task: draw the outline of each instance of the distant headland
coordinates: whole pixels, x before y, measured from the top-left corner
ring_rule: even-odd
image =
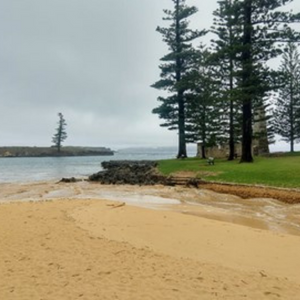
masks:
[[[114,155],[114,151],[109,148],[103,147],[88,147],[66,146],[61,148],[60,152],[57,151],[57,148],[53,147],[38,147],[16,146],[8,146],[6,147],[0,147],[0,157],[46,157],[69,156],[110,156]]]

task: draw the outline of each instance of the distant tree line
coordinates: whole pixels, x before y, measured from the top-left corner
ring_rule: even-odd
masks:
[[[186,5],[186,0],[171,0],[174,5],[172,10],[164,10],[165,16],[163,20],[169,22],[169,27],[157,27],[157,31],[163,36],[163,41],[168,45],[169,51],[161,60],[160,69],[160,79],[151,86],[166,91],[166,96],[157,98],[161,104],[152,111],[164,122],[160,125],[172,130],[177,130],[179,139],[178,158],[187,157],[186,143],[190,142],[201,141],[204,155],[206,147],[228,143],[229,147],[229,160],[234,160],[236,143],[241,143],[241,162],[252,162],[253,123],[260,121],[263,114],[268,130],[262,133],[272,140],[275,133],[291,144],[291,151],[294,151],[294,143],[300,139],[300,61],[297,42],[300,42],[300,33],[293,28],[293,24],[300,22],[300,13],[286,12],[282,8],[293,0],[218,0],[219,7],[213,12],[214,24],[210,29],[194,30],[189,28],[189,18],[197,12],[197,7]],[[208,46],[199,43],[197,47],[195,41],[208,32],[214,33],[214,38]],[[268,61],[280,56],[282,57],[280,68],[275,70],[270,68]]]

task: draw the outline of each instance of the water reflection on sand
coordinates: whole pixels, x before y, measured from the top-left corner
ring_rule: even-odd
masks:
[[[242,199],[236,196],[224,194],[219,194],[212,191],[179,187],[170,187],[156,186],[152,187],[124,186],[107,186],[81,181],[83,182],[71,183],[39,182],[22,184],[8,183],[0,184],[0,202],[17,201],[37,201],[55,199],[103,199],[126,202],[128,204],[152,209],[169,210],[211,219],[223,221],[261,229],[266,229],[278,232],[300,235],[300,204],[296,205],[289,205],[273,199]]]

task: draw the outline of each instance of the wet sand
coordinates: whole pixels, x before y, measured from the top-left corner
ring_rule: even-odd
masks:
[[[300,205],[293,206],[270,199],[244,199],[234,196],[219,194],[210,191],[175,187],[161,187],[103,186],[81,182],[69,184],[58,184],[49,182],[26,184],[0,184],[0,268],[1,272],[0,299],[153,299],[299,299],[300,285],[300,240],[298,228],[300,221]]]

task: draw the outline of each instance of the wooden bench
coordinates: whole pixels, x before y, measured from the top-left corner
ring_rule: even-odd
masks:
[[[207,160],[208,165],[214,165],[214,158],[213,157],[209,157]]]

